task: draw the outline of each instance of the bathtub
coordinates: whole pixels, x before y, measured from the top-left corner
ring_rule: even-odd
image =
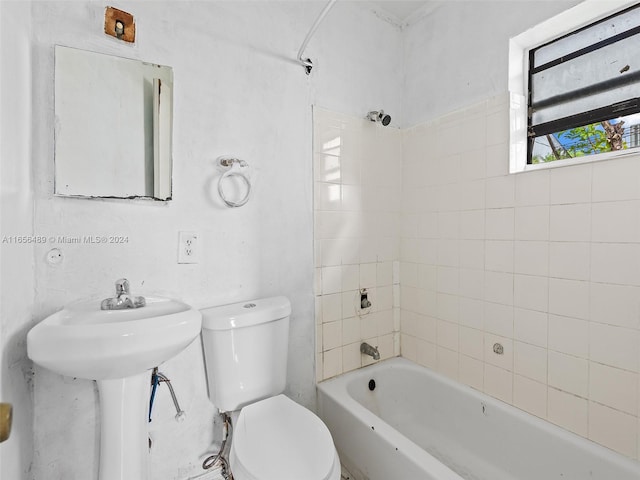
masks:
[[[608,480],[640,480],[640,463],[623,456],[513,407],[402,358],[393,358],[318,384],[318,400],[319,414],[331,432],[342,462],[356,480]]]

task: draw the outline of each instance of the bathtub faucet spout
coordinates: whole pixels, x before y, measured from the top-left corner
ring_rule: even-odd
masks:
[[[360,346],[360,352],[363,354],[371,356],[374,360],[378,360],[380,359],[380,355],[377,347],[374,347],[365,342],[363,342]]]

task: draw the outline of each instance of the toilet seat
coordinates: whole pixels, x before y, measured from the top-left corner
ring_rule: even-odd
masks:
[[[230,456],[230,466],[235,480],[336,480],[340,478],[340,463],[330,433],[322,421],[310,411],[283,395],[277,395],[247,406],[241,410],[233,432]]]

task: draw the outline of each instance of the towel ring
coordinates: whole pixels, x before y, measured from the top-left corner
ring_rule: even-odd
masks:
[[[239,169],[240,168],[248,167],[248,165],[245,161],[233,158],[221,157],[218,162],[220,166],[226,170],[220,177],[218,183],[218,192],[221,198],[227,206],[234,208],[243,206],[248,202],[251,192],[251,183],[248,177],[242,172]],[[224,191],[223,184],[224,180],[233,177],[238,177],[243,180],[246,186],[246,193],[244,197],[236,201],[228,199]],[[233,168],[238,164],[238,169]]]

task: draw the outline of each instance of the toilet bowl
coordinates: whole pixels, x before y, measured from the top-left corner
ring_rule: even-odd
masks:
[[[339,480],[341,475],[340,461],[329,430],[315,414],[282,394],[285,388],[290,307],[290,301],[284,297],[274,297],[203,309],[202,337],[210,401],[222,412],[232,413],[233,423],[229,463],[234,480]]]
[[[247,406],[241,410],[234,429],[229,462],[235,480],[338,480],[340,476],[340,462],[328,429],[316,415],[283,395],[279,395]]]

